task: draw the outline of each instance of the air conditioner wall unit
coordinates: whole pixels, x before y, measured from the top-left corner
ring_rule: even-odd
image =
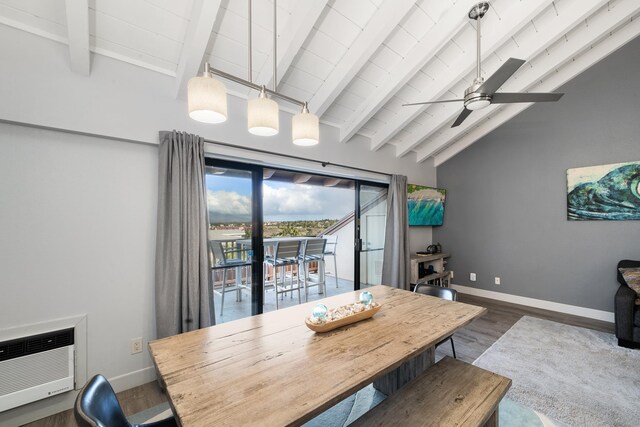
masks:
[[[70,328],[42,334],[27,336],[7,341],[0,342],[0,412],[52,396],[73,390],[75,378],[75,361],[74,328]]]

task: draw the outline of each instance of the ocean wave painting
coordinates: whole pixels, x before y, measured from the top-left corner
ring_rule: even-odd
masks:
[[[444,212],[444,207],[446,190],[417,185],[409,184],[407,189],[408,193],[408,212],[409,226],[439,226],[443,224]]]
[[[568,220],[640,220],[640,161],[579,168],[567,169],[567,177],[568,193],[567,198]]]

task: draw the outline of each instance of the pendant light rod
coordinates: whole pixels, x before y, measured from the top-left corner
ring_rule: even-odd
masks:
[[[205,67],[210,73],[242,85],[255,90],[259,92],[262,90],[263,86],[257,84],[243,79],[212,67],[207,63],[205,63]],[[277,97],[281,99],[300,106],[304,106],[305,102],[301,101],[277,92],[271,89],[265,88],[265,92],[270,95]]]
[[[482,17],[483,16],[478,16],[477,23],[477,77],[478,81],[481,77],[481,21]],[[480,15],[480,7],[481,6],[477,5],[477,11],[478,15]]]
[[[277,77],[277,0],[273,0],[273,91],[277,91],[278,80]]]
[[[252,83],[252,0],[248,0],[248,81]]]

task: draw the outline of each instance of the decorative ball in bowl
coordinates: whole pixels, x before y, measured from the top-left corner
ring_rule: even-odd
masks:
[[[360,296],[360,302],[344,305],[333,309],[329,309],[323,304],[319,304],[315,306],[311,315],[305,319],[305,324],[312,330],[316,332],[327,332],[346,325],[370,318],[382,308],[379,303],[373,301],[373,296],[368,292],[363,292]],[[368,294],[363,297],[364,293]]]

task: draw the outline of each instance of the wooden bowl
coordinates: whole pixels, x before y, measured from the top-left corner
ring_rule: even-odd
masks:
[[[311,322],[309,316],[304,320],[307,327],[315,332],[321,333],[330,331],[340,327],[358,322],[370,318],[380,310],[381,306],[380,304],[374,302],[371,308],[365,310],[334,321],[327,322],[320,324],[315,324]]]

